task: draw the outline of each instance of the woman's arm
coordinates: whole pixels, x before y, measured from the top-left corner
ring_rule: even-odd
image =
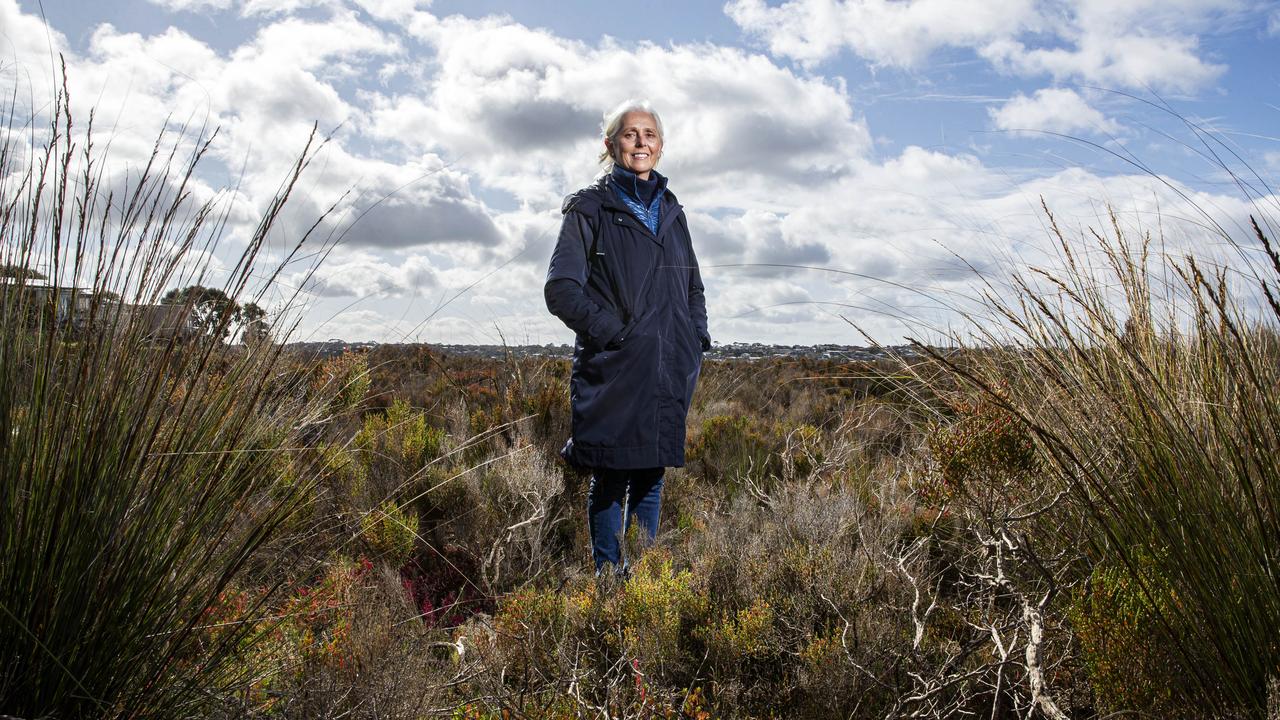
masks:
[[[618,338],[625,325],[615,314],[596,304],[585,292],[588,273],[587,249],[593,233],[588,220],[583,214],[572,211],[566,214],[551,260],[543,295],[549,310],[588,343],[602,349]]]

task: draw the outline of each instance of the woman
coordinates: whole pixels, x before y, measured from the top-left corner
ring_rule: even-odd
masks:
[[[572,434],[562,453],[569,463],[592,469],[588,506],[593,558],[598,573],[607,562],[622,569],[620,538],[634,520],[651,541],[656,537],[664,468],[684,466],[685,420],[701,365],[701,354],[710,348],[703,286],[684,214],[665,178],[654,169],[663,151],[663,132],[660,117],[645,101],[629,101],[605,117],[601,162],[609,170],[594,184],[567,197],[562,208],[564,218],[544,289],[548,309],[577,333],[571,382]]]

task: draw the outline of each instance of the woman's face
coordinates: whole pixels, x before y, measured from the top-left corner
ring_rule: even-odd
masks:
[[[650,174],[661,154],[662,142],[656,123],[650,114],[640,111],[627,112],[623,117],[620,130],[614,141],[606,140],[606,145],[616,164],[634,173],[641,179],[649,180]]]

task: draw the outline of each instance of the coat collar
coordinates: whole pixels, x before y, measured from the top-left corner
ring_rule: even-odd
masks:
[[[650,171],[650,180],[642,180],[634,173],[620,166],[615,164],[609,175],[612,182],[634,199],[648,207],[656,197],[661,197],[667,186],[667,178],[655,170]],[[645,189],[649,199],[642,198],[641,187]]]
[[[666,180],[663,176],[662,183],[663,190],[662,194],[661,217],[658,232],[654,238],[657,242],[684,210],[675,195],[666,185]],[[630,212],[617,196],[610,185],[612,181],[611,174],[605,173],[591,188],[597,196],[602,207],[630,214]],[[643,224],[636,220],[637,224],[647,232],[647,228],[643,228]]]

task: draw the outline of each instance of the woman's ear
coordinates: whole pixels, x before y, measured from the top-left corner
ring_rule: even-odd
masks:
[[[608,155],[611,159],[616,160],[612,139],[606,138],[603,141]]]

